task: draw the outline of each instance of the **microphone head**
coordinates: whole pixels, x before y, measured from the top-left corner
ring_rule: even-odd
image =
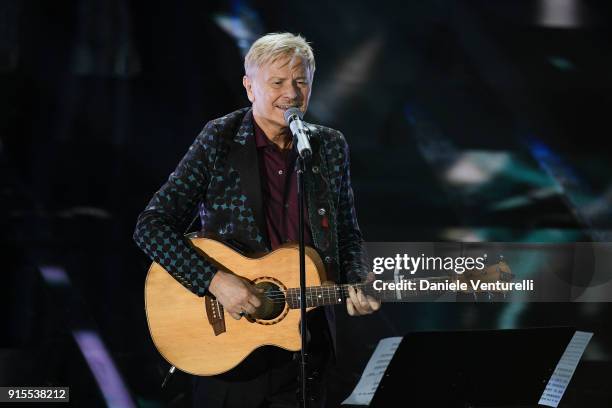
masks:
[[[303,115],[302,111],[295,107],[291,107],[284,112],[284,118],[285,120],[288,124],[296,118],[292,118],[293,116],[297,116],[301,121]]]

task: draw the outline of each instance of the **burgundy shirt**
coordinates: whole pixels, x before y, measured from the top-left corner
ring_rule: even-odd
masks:
[[[297,175],[295,169],[297,154],[294,149],[281,149],[267,138],[264,132],[254,120],[254,128],[255,142],[258,154],[263,203],[263,209],[269,238],[272,250],[287,242],[298,243],[298,212],[297,189]],[[312,245],[312,239],[310,227],[308,221],[307,210],[305,206],[305,245]]]

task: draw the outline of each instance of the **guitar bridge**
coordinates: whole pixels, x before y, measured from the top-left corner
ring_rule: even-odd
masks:
[[[209,296],[205,296],[205,308],[209,323],[212,326],[215,336],[218,336],[226,331],[223,306],[215,299]]]

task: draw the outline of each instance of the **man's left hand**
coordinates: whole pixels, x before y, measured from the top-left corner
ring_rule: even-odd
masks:
[[[361,289],[357,289],[353,286],[349,286],[348,291],[350,297],[346,299],[347,311],[350,316],[357,316],[370,314],[382,307],[380,301],[368,295],[365,295]],[[371,273],[366,282],[371,282],[374,277]]]

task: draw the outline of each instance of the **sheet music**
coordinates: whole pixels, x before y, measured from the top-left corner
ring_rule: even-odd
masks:
[[[365,369],[358,383],[353,391],[348,398],[344,400],[342,404],[360,405],[369,405],[386,370],[403,337],[391,337],[380,340],[375,350],[367,364]]]
[[[538,403],[538,404],[556,408],[558,405],[568,385],[579,362],[581,357],[593,334],[589,332],[576,331],[555,369]]]

